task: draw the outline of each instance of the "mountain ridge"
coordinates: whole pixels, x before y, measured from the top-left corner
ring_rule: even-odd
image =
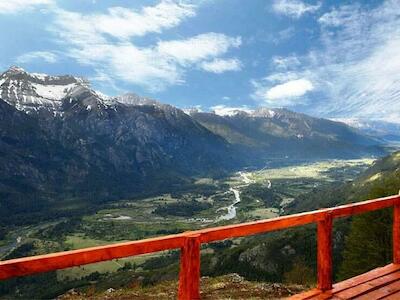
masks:
[[[189,114],[176,107],[130,93],[115,97],[107,97],[90,88],[90,83],[82,78],[70,76],[49,76],[45,74],[29,73],[20,68],[13,67],[0,75],[0,151],[7,154],[0,158],[0,185],[2,217],[25,212],[57,207],[59,201],[73,201],[78,209],[85,203],[95,203],[135,196],[145,191],[164,192],[190,182],[194,176],[223,176],[230,172],[249,166],[261,166],[269,158],[352,157],[367,155],[379,155],[382,151],[373,139],[352,131],[345,125],[284,110],[260,109],[254,118],[243,112],[231,117],[222,117],[215,115],[199,113]],[[237,137],[221,132],[211,125],[216,121],[224,123]],[[30,196],[24,197],[28,190]]]
[[[358,130],[342,123],[320,118],[315,118],[304,114],[292,112],[286,109],[259,108],[251,112],[242,111],[232,114],[222,116],[214,113],[192,112],[191,116],[201,124],[213,132],[223,137],[228,141],[245,149],[255,148],[264,153],[276,156],[282,155],[282,149],[285,149],[283,156],[298,157],[350,157],[356,153],[364,152],[364,156],[373,153],[379,155],[380,151],[375,146],[381,142],[371,136],[363,134]]]

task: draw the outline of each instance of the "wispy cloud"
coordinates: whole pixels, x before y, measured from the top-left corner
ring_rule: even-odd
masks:
[[[315,12],[321,7],[321,3],[318,3],[314,5],[305,3],[305,2],[298,0],[275,0],[273,4],[273,9],[276,13],[288,16],[294,18],[299,18],[303,15],[307,13],[311,13]]]
[[[272,62],[273,66],[274,67],[278,70],[289,70],[298,67],[300,64],[300,62],[297,56],[293,55],[291,55],[286,57],[280,56],[275,56],[272,58]]]
[[[38,8],[54,4],[54,0],[0,0],[0,14],[14,14],[22,12],[31,10],[35,8]]]
[[[278,45],[280,43],[290,39],[295,33],[295,28],[291,26],[285,29],[281,30],[275,34],[272,35],[271,40],[275,45]]]
[[[204,70],[210,72],[218,74],[229,71],[240,71],[242,67],[242,66],[241,62],[237,59],[215,59],[211,61],[206,61],[202,63],[201,63],[200,67]]]
[[[63,10],[59,10],[59,17],[57,20],[58,24],[63,27],[71,26],[72,28],[68,31],[83,30],[82,34],[91,34],[96,37],[109,35],[118,39],[125,40],[135,36],[143,36],[149,33],[160,33],[162,30],[174,27],[178,25],[187,18],[195,16],[195,5],[187,4],[181,2],[164,0],[154,6],[148,6],[144,7],[140,10],[136,10],[120,7],[113,7],[109,8],[107,13],[99,13],[86,15]],[[79,39],[81,37],[76,32],[76,38]]]
[[[56,20],[50,30],[57,35],[59,41],[66,44],[69,48],[67,55],[78,61],[79,63],[92,66],[100,74],[108,73],[111,78],[143,86],[150,90],[160,90],[169,85],[184,83],[185,73],[190,67],[210,71],[200,67],[204,62],[209,62],[226,54],[232,48],[241,46],[241,38],[211,32],[177,40],[161,40],[154,44],[139,47],[132,38],[152,33],[159,33],[163,30],[176,26],[186,19],[192,17],[196,14],[196,6],[178,1],[169,1],[165,0],[154,6],[143,7],[139,12],[123,8],[110,8],[106,14],[85,14],[58,9],[56,13]]]
[[[183,65],[215,57],[226,53],[231,47],[239,47],[241,44],[241,37],[230,37],[223,34],[215,33],[206,33],[188,39],[169,41],[162,41],[157,44],[157,52],[170,57],[179,63]]]
[[[42,60],[48,63],[55,63],[58,59],[58,55],[52,52],[48,51],[33,51],[23,54],[16,58],[16,62],[19,63],[26,63],[38,60]]]
[[[272,62],[272,67],[267,77],[251,81],[254,87],[253,97],[270,104],[267,93],[275,85],[295,80],[306,79],[312,83],[313,88],[312,101],[308,98],[307,94],[283,105],[290,105],[294,107],[300,105],[309,113],[325,117],[342,117],[379,118],[383,116],[387,120],[400,122],[400,1],[387,1],[374,8],[363,7],[357,4],[339,6],[324,14],[319,19],[321,33],[319,46],[309,51],[306,55],[295,57],[301,64],[289,64],[293,57],[280,58]]]

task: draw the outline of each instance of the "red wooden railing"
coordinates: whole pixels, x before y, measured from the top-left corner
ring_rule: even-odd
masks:
[[[200,299],[199,287],[200,277],[200,244],[231,238],[256,234],[313,223],[317,223],[317,260],[318,288],[322,290],[328,290],[332,288],[332,227],[333,219],[394,206],[393,231],[393,263],[400,264],[400,195],[393,196],[324,209],[253,222],[210,228],[173,235],[96,247],[22,258],[0,261],[0,280],[15,277],[60,269],[119,258],[173,249],[181,249],[179,284],[179,299]]]

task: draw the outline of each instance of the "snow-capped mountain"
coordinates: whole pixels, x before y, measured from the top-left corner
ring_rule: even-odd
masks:
[[[192,175],[207,176],[220,175],[225,172],[251,165],[265,164],[265,160],[272,157],[315,158],[357,157],[362,155],[382,153],[374,141],[344,124],[315,118],[281,109],[261,109],[224,116],[208,113],[185,112],[173,106],[130,93],[115,97],[107,97],[92,89],[87,81],[73,76],[50,76],[43,74],[29,73],[15,66],[0,75],[0,218],[28,211],[48,209],[65,199],[80,199],[80,204],[132,197],[144,191],[166,191],[176,184],[186,182]]]
[[[382,120],[374,120],[362,118],[337,118],[333,120],[345,123],[353,127],[358,129],[367,134],[381,138],[386,141],[392,143],[400,143],[400,123],[395,123],[389,122]]]
[[[0,98],[17,109],[26,113],[39,112],[50,112],[56,115],[62,115],[65,108],[70,106],[75,100],[84,97],[83,103],[88,111],[112,108],[114,109],[121,104],[132,106],[141,106],[145,105],[162,106],[167,106],[155,100],[129,93],[115,97],[110,97],[92,89],[89,82],[82,78],[68,75],[58,76],[53,76],[37,73],[29,73],[22,68],[13,66],[9,69],[0,75]]]
[[[236,164],[240,165],[240,158],[234,157],[234,151],[221,137],[212,133],[178,108],[131,94],[113,98],[105,96],[91,89],[87,81],[71,76],[51,76],[40,74],[29,73],[19,68],[14,67],[1,74],[0,116],[0,217],[7,217],[12,212],[17,214],[23,211],[47,209],[66,198],[80,198],[82,203],[134,196],[139,192],[161,190],[196,174],[216,174],[230,169]],[[20,205],[19,199],[24,199],[24,203]]]
[[[374,148],[380,141],[369,136],[365,135],[360,131],[343,123],[314,117],[280,108],[259,108],[252,110],[242,110],[238,109],[227,114],[221,114],[217,112],[210,113],[192,112],[191,115],[194,119],[214,133],[219,135],[232,144],[243,149],[245,153],[254,150],[258,151],[257,155],[263,158],[288,156],[292,158],[302,158],[345,157],[352,156],[353,151],[367,155],[372,153],[379,154],[379,149]]]
[[[156,105],[161,106],[162,104],[156,100],[150,99],[146,97],[139,96],[133,93],[126,93],[126,94],[119,96],[115,97],[115,99],[117,102],[129,105]]]
[[[55,113],[59,112],[62,103],[62,99],[79,87],[87,87],[88,82],[81,78],[70,76],[50,76],[45,74],[33,73],[27,73],[24,69],[17,67],[11,67],[10,69],[0,75],[0,97],[9,104],[20,110],[27,112],[36,111],[43,109],[51,111]]]

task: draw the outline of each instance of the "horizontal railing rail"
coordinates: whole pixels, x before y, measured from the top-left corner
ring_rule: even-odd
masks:
[[[201,244],[232,238],[264,233],[277,230],[309,224],[317,222],[317,274],[318,288],[322,290],[332,289],[332,227],[333,219],[381,209],[390,207],[394,207],[393,229],[393,263],[400,263],[400,195],[395,195],[388,197],[353,203],[335,207],[263,220],[204,229],[166,236],[108,245],[35,256],[0,261],[0,280],[16,277],[61,269],[115,259],[168,250],[181,249],[181,260],[179,280],[179,299],[200,299],[199,287],[200,273],[200,248]]]

